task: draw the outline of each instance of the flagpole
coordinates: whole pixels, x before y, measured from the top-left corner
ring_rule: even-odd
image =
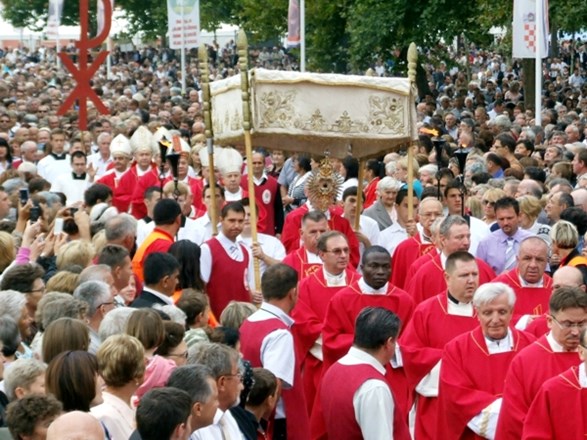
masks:
[[[535,126],[541,126],[541,115],[542,93],[542,43],[545,36],[543,36],[543,25],[544,19],[543,17],[545,12],[542,6],[545,0],[536,0],[536,9],[535,20],[536,26],[535,65]]]
[[[306,69],[306,52],[305,29],[305,0],[300,0],[300,60],[300,71],[305,73]]]
[[[182,96],[186,96],[186,59],[185,48],[186,44],[185,39],[185,5],[182,5],[182,13],[181,17],[182,23],[181,29],[182,33],[181,54],[181,84]],[[212,175],[214,174],[214,170],[212,170]]]
[[[60,48],[60,41],[59,36],[57,33],[56,42],[56,60],[57,70],[60,70],[61,66],[60,57],[59,58]],[[57,32],[59,32],[58,27],[57,28]]]

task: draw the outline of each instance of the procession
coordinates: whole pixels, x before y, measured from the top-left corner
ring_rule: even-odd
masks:
[[[515,0],[510,7],[510,42],[473,43],[460,34],[453,43],[442,40],[431,49],[418,41],[369,59],[362,69],[319,68],[314,36],[305,37],[316,18],[307,14],[304,0],[289,0],[286,39],[266,43],[243,27],[221,42],[204,42],[199,19],[210,13],[204,1],[167,2],[167,42],[125,44],[110,31],[126,4],[52,1],[42,6],[44,40],[34,44],[5,39],[0,45],[0,241],[0,440],[432,440],[471,439],[578,440],[587,437],[587,44],[574,34],[552,39],[557,16],[544,0]],[[59,33],[74,14],[80,36],[69,40]],[[3,3],[3,16],[14,20],[16,7]],[[497,44],[510,44],[507,54]]]

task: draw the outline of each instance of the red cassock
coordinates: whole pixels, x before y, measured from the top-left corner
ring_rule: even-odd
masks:
[[[391,260],[392,266],[392,271],[390,280],[393,285],[403,289],[405,288],[405,280],[411,265],[419,258],[435,249],[434,245],[431,243],[422,243],[420,235],[419,233],[402,241],[397,247]]]
[[[584,440],[587,436],[587,388],[582,388],[579,381],[579,367],[575,366],[544,383],[539,391],[530,408],[523,429],[522,440]]]
[[[120,178],[116,178],[116,172],[112,169],[100,177],[96,182],[97,183],[105,185],[109,187],[114,193],[119,184],[120,179],[122,179],[123,174]],[[113,204],[116,208],[115,200],[113,198]]]
[[[152,186],[161,186],[161,182],[159,178],[159,170],[154,166],[151,171],[148,172],[139,178],[133,192],[131,200],[131,214],[138,219],[144,218],[147,214],[147,209],[144,200],[145,191]]]
[[[447,286],[444,276],[444,270],[441,263],[441,257],[438,253],[429,261],[419,268],[413,278],[408,282],[406,290],[412,297],[417,304],[446,290]],[[475,258],[479,269],[479,284],[481,285],[490,282],[495,278],[495,274],[491,268],[484,261]]]
[[[482,438],[469,429],[467,425],[471,419],[501,396],[507,371],[512,360],[522,349],[531,344],[534,340],[531,335],[512,329],[513,347],[509,352],[493,354],[489,354],[481,326],[469,333],[463,334],[454,339],[446,345],[442,358],[440,373],[439,394],[439,413],[443,415],[438,418],[436,438],[445,440],[476,439]]]
[[[377,201],[377,186],[381,178],[377,177],[370,181],[364,191],[365,195],[365,201],[363,205],[363,209],[367,209]]]
[[[410,390],[414,390],[421,381],[441,359],[442,353],[446,344],[459,335],[469,332],[478,326],[477,316],[469,317],[449,314],[447,310],[447,293],[445,292],[418,304],[411,319],[405,328],[399,343],[401,349],[405,372]],[[437,439],[435,427],[437,426],[438,408],[438,398],[418,395],[416,402],[416,414],[415,437],[419,440],[429,439],[433,440]]]
[[[543,287],[525,287],[521,285],[518,269],[517,268],[508,272],[503,273],[494,279],[495,282],[501,282],[506,284],[512,288],[516,295],[516,302],[514,308],[513,322],[515,323],[524,315],[541,315],[549,311],[549,301],[553,290],[552,285],[552,278],[544,273],[543,278]]]
[[[323,350],[324,360],[323,371],[346,354],[351,346],[354,338],[354,324],[356,318],[365,307],[383,307],[397,314],[401,321],[403,329],[409,321],[412,315],[414,307],[413,301],[406,292],[390,284],[386,294],[381,295],[373,294],[366,294],[361,292],[358,281],[336,293],[328,305],[323,328]],[[403,368],[387,368],[388,372],[387,376],[397,402],[404,414],[408,414],[410,401],[410,396],[405,375]]]
[[[544,335],[549,332],[548,324],[546,315],[542,315],[534,319],[524,330],[524,331],[533,335],[538,338]]]
[[[533,401],[544,382],[578,364],[580,360],[577,352],[553,352],[544,334],[542,337],[521,352],[511,363],[505,382],[502,405],[496,433],[496,440],[516,440],[521,438],[524,420]]]
[[[302,218],[308,211],[308,206],[306,204],[290,212],[285,218],[281,240],[285,248],[288,253],[292,252],[300,247],[300,231]],[[351,265],[356,268],[359,264],[360,256],[358,240],[348,220],[342,217],[336,208],[329,208],[330,218],[328,221],[329,229],[339,231],[346,235],[351,252],[350,259]]]
[[[287,439],[292,440],[308,440],[310,436],[309,418],[306,409],[306,403],[301,380],[299,361],[297,355],[295,358],[294,377],[292,387],[287,389],[282,389],[281,394],[285,407]],[[271,333],[277,330],[286,330],[287,326],[279,319],[275,318],[256,322],[245,320],[240,329],[240,335],[242,339],[241,350],[243,357],[251,362],[252,367],[263,367],[261,360],[261,349],[264,339]],[[274,421],[270,419],[270,424]]]
[[[435,256],[439,255],[439,251],[437,248],[433,248],[410,264],[406,276],[405,275],[404,287],[407,291],[407,281],[413,279],[413,278],[420,267],[432,260]]]
[[[137,165],[135,163],[128,169],[120,179],[120,181],[113,194],[113,205],[117,208],[120,213],[128,213],[131,202],[133,193],[139,178],[136,171]]]
[[[309,263],[308,260],[306,250],[304,247],[302,247],[288,254],[281,262],[293,268],[298,274],[298,280],[300,281],[316,272],[323,266],[322,263]]]
[[[308,413],[310,414],[322,373],[322,361],[309,352],[318,338],[322,334],[323,324],[329,302],[336,293],[346,286],[328,287],[326,283],[323,270],[318,270],[300,282],[298,290],[298,299],[292,314],[295,325],[291,328],[296,346],[296,354],[301,361],[305,394],[308,405]],[[353,269],[346,269],[346,282],[348,286],[361,278]]]

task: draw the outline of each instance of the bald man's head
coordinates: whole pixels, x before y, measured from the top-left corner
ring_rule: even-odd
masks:
[[[553,291],[561,287],[581,287],[584,291],[586,286],[585,286],[583,277],[582,273],[578,268],[570,266],[563,266],[558,269],[553,275]]]
[[[98,420],[90,414],[79,411],[74,411],[65,414],[57,418],[49,427],[47,433],[46,440],[104,440],[104,431]]]

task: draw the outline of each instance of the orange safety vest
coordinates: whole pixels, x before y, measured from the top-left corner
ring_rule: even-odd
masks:
[[[159,231],[155,229],[145,239],[141,245],[137,250],[132,261],[132,269],[141,282],[144,282],[143,265],[143,261],[145,257],[145,253],[146,251],[154,241],[161,239],[173,242],[174,241],[169,239],[169,235],[163,232]]]

